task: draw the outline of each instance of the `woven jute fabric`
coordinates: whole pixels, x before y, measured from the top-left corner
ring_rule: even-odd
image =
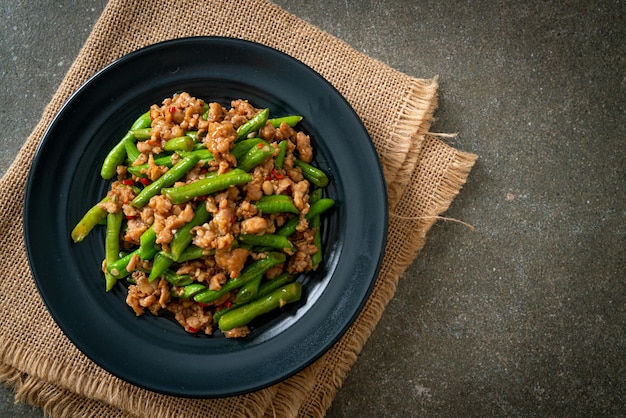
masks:
[[[154,3],[135,0],[113,0],[107,6],[39,121],[0,183],[4,192],[0,198],[0,234],[4,247],[0,268],[0,380],[15,390],[16,399],[42,407],[45,413],[53,416],[160,417],[323,416],[393,295],[398,281],[425,243],[426,234],[439,215],[445,212],[465,182],[477,157],[454,148],[429,131],[437,103],[437,78],[417,79],[401,73],[353,49],[345,43],[264,0],[243,2],[190,0]],[[55,114],[74,91],[97,71],[118,58],[139,48],[164,40],[199,35],[227,36],[254,41],[280,50],[304,62],[322,75],[341,92],[362,119],[380,156],[388,188],[389,209],[388,242],[382,266],[373,291],[362,312],[344,336],[322,357],[300,373],[271,387],[241,396],[217,399],[184,399],[162,395],[141,389],[116,378],[87,359],[65,336],[56,325],[39,296],[28,266],[21,220],[27,174],[38,144]]]

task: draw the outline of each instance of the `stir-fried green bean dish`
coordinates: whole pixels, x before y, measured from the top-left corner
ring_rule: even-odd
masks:
[[[111,183],[108,193],[83,215],[71,233],[72,240],[79,244],[100,223],[105,230],[103,262],[104,290],[109,291],[121,280],[127,290],[126,303],[138,317],[148,311],[152,314],[172,317],[189,333],[213,334],[218,327],[227,338],[244,337],[250,333],[249,323],[259,316],[301,299],[302,285],[297,279],[303,273],[317,269],[322,259],[320,216],[334,205],[334,200],[324,196],[323,190],[329,181],[327,175],[313,164],[314,153],[309,135],[298,129],[302,117],[295,115],[273,117],[268,108],[256,108],[246,100],[233,100],[228,108],[216,102],[206,102],[182,91],[153,105],[130,126],[127,132],[105,157],[100,175]]]

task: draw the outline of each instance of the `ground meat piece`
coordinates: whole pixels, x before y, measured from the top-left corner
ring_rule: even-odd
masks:
[[[129,286],[126,302],[133,310],[137,316],[142,315],[147,308],[152,314],[156,315],[160,309],[165,308],[170,298],[169,284],[164,278],[158,281],[149,282],[146,273],[139,271],[134,271],[132,276],[136,284]]]
[[[299,159],[308,163],[312,161],[313,156],[313,152],[312,148],[310,144],[310,137],[302,132],[298,132],[296,136],[296,143]]]
[[[263,180],[259,181],[249,182],[245,187],[246,195],[246,200],[252,201],[256,201],[260,199],[264,195],[262,188]]]
[[[148,225],[146,225],[141,219],[133,218],[127,221],[127,228],[123,238],[124,241],[135,244],[139,245],[141,235],[148,229]]]
[[[268,142],[272,142],[274,139],[276,131],[276,128],[269,122],[259,130],[259,136],[263,139]]]
[[[201,306],[191,301],[176,301],[168,304],[167,309],[174,314],[174,316],[178,323],[183,326],[186,331],[192,333],[204,332],[205,334],[210,335],[213,333],[212,320],[213,322],[212,313],[208,310],[206,310]]]
[[[133,189],[129,186],[123,184],[120,182],[116,181],[111,185],[111,189],[107,193],[108,201],[98,204],[101,208],[106,210],[109,213],[116,213],[120,211],[123,205],[128,203],[132,201],[136,195]]]
[[[249,251],[243,248],[238,248],[227,251],[218,249],[215,253],[215,260],[218,266],[228,272],[230,278],[234,278],[239,277],[249,254]]]
[[[302,251],[297,251],[294,255],[289,258],[286,269],[288,272],[294,274],[304,272],[312,269],[312,261],[310,255],[309,255]]]
[[[228,278],[225,273],[221,272],[211,276],[211,277],[209,281],[209,289],[212,290],[220,290],[222,286],[228,279]]]
[[[282,140],[284,139],[289,140],[295,142],[296,135],[297,135],[296,131],[284,122],[282,122],[275,134],[275,140]]]
[[[268,226],[268,223],[266,219],[260,216],[256,216],[251,218],[243,220],[241,223],[241,232],[247,234],[259,234],[265,231]]]
[[[308,202],[309,198],[308,192],[309,188],[309,182],[305,180],[300,182],[296,183],[292,186],[292,196],[294,204],[301,214],[308,214],[309,206]]]
[[[207,120],[209,123],[213,122],[217,122],[222,121],[226,112],[226,111],[219,103],[213,102],[209,104],[209,110]]]
[[[223,332],[226,338],[242,338],[250,334],[250,330],[247,326],[244,326],[240,327],[234,328],[228,331]]]
[[[236,166],[236,159],[230,152],[231,148],[236,140],[237,134],[234,125],[228,121],[221,122],[213,122],[208,124],[208,132],[203,142],[206,147],[213,155],[216,165],[225,162],[230,166]]]

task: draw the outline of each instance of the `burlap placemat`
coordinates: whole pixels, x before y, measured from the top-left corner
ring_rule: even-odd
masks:
[[[0,183],[3,193],[0,199],[0,236],[4,245],[0,266],[0,379],[16,391],[16,399],[37,405],[52,416],[162,417],[223,416],[323,416],[325,412],[393,295],[400,277],[424,245],[427,232],[439,215],[446,210],[464,183],[476,159],[475,155],[458,151],[428,132],[437,102],[437,80],[412,78],[358,52],[341,41],[266,1],[254,0],[246,2],[192,0],[154,3],[135,0],[113,0],[107,6],[43,115]],[[29,167],[39,141],[55,114],[72,93],[95,72],[122,55],[159,41],[196,35],[215,35],[242,38],[276,48],[299,59],[319,72],[343,94],[364,121],[382,161],[388,187],[390,215],[387,251],[374,289],[363,311],[351,328],[329,352],[305,370],[281,383],[247,395],[213,400],[183,399],[156,394],[130,385],[112,376],[94,364],[79,352],[54,323],[38,294],[27,264],[21,221],[24,192]]]

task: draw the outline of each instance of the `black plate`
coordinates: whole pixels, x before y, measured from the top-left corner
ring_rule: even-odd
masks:
[[[98,72],[69,99],[50,125],[35,156],[27,184],[24,215],[25,240],[31,268],[41,296],[59,327],[87,357],[114,375],[133,384],[160,393],[188,397],[219,397],[239,394],[263,388],[295,374],[323,354],[342,335],[359,313],[371,290],[381,263],[387,232],[386,187],[377,153],[360,119],[346,101],[328,82],[304,64],[274,49],[241,40],[226,38],[200,37],[168,41],[133,52]],[[324,221],[324,264],[314,273],[301,276],[305,292],[302,302],[284,308],[280,315],[269,315],[255,322],[250,337],[235,340],[217,336],[193,336],[169,319],[146,314],[138,318],[124,302],[126,290],[120,283],[111,293],[105,293],[100,267],[104,254],[104,230],[98,227],[80,245],[71,243],[70,231],[83,214],[105,194],[109,184],[99,176],[100,164],[110,148],[121,138],[134,119],[151,105],[182,90],[208,101],[229,104],[231,99],[245,98],[258,107],[270,107],[273,115],[303,114],[302,128],[311,135],[316,153],[316,163],[332,176],[326,193],[338,203]]]

